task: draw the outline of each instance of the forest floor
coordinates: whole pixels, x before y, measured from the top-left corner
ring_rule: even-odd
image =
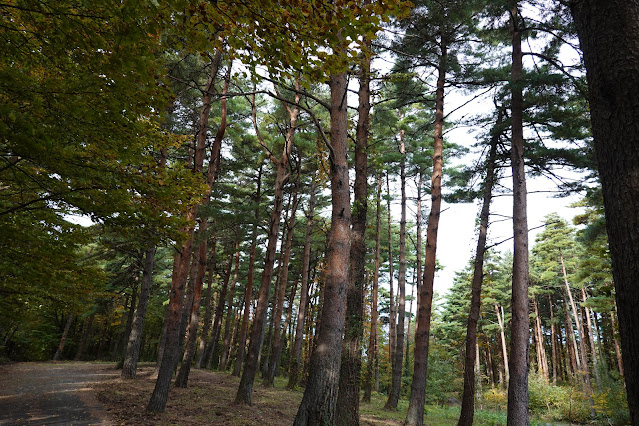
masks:
[[[243,425],[276,426],[292,424],[303,395],[302,390],[291,391],[285,389],[286,381],[277,377],[275,387],[263,387],[258,377],[254,385],[252,406],[232,404],[239,384],[239,379],[227,373],[192,369],[189,378],[188,387],[184,389],[171,387],[165,412],[161,414],[150,414],[144,411],[156,381],[152,378],[153,367],[147,366],[138,369],[138,379],[132,381],[116,378],[96,385],[98,399],[105,405],[117,424],[154,425],[188,424],[193,425]],[[379,400],[369,405],[362,405],[360,416],[362,425],[400,425],[406,412],[399,411],[375,413],[381,410],[384,401]],[[439,422],[431,424],[446,424]]]
[[[114,363],[58,362],[41,363],[21,363],[0,365],[0,425],[11,424],[42,424],[108,425],[115,424],[142,425],[167,425],[178,424],[201,425],[241,425],[278,426],[292,423],[303,394],[302,390],[290,391],[285,389],[286,382],[281,378],[276,378],[276,387],[264,388],[258,379],[253,390],[253,406],[232,404],[240,379],[227,373],[191,369],[188,388],[171,388],[165,412],[161,414],[149,414],[144,410],[154,387],[153,366],[144,363],[138,370],[137,380],[122,380]],[[374,394],[372,404],[360,404],[361,425],[400,425],[406,413],[407,401],[400,400],[399,411],[382,411],[385,400],[383,395]],[[425,419],[427,425],[455,425],[459,411],[457,407],[428,407]]]

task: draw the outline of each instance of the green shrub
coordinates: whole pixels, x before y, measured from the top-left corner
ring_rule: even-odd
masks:
[[[606,424],[619,425],[626,425],[630,424],[630,417],[625,389],[622,380],[609,379],[604,381],[601,391],[594,394],[593,398],[595,402],[595,409],[598,415]]]
[[[501,411],[505,411],[507,406],[507,391],[496,388],[492,388],[483,392],[482,397],[482,402],[488,409]]]
[[[529,378],[529,409],[532,414],[538,415],[543,418],[556,421],[567,421],[579,423],[584,423],[590,420],[590,410],[587,398],[582,392],[572,387],[566,386],[554,386],[545,382],[541,377],[535,374],[531,374]]]

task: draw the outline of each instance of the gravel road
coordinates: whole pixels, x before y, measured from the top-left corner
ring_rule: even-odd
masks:
[[[103,406],[95,399],[92,388],[95,383],[115,377],[119,374],[112,364],[101,364],[69,362],[49,363],[20,363],[0,366],[0,425],[52,425],[56,424],[73,425],[108,425],[113,424]]]

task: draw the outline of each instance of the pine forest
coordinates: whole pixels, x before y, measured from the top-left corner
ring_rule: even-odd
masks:
[[[203,424],[249,424],[222,420],[227,409],[263,410],[272,398],[285,398],[292,414],[268,424],[324,425],[393,424],[418,425],[639,424],[639,7],[638,0],[246,0],[240,1],[6,0],[0,6],[0,364],[54,361],[53,366],[81,362],[107,363],[121,377],[100,394],[126,406],[127,389],[138,389],[142,399],[118,424],[174,424],[160,416],[176,411],[177,392],[183,392]],[[448,230],[464,223],[473,252],[453,271],[450,256],[437,253],[438,244],[468,245]],[[532,196],[541,180],[549,197],[571,207],[559,213]],[[193,401],[227,397],[227,404],[213,415]],[[230,381],[229,387],[202,394],[199,390],[206,377]],[[449,208],[459,205],[472,206],[472,216],[454,215]],[[543,224],[531,220],[531,212],[541,212]]]

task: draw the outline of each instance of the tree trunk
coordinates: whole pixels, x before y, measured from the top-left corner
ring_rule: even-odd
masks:
[[[53,357],[53,361],[57,361],[61,359],[67,337],[71,326],[73,321],[73,314],[70,312],[67,317],[63,333],[60,340],[59,345]]]
[[[227,307],[227,312],[225,320],[222,353],[218,366],[218,370],[225,371],[228,359],[231,349],[231,339],[232,335],[231,326],[231,321],[233,317],[234,308],[233,303],[239,272],[240,256],[239,245],[240,241],[238,235],[235,246],[235,267],[228,294]]]
[[[405,171],[406,165],[406,155],[404,141],[404,131],[400,130],[400,152],[401,156],[400,165],[401,212],[400,227],[398,285],[398,302],[397,323],[395,337],[395,346],[392,361],[391,386],[386,404],[383,409],[396,411],[401,389],[405,330],[405,297],[406,275],[406,175]]]
[[[527,195],[524,159],[522,65],[521,35],[518,2],[514,1],[510,14],[512,42],[511,94],[511,129],[512,133],[511,160],[513,187],[513,234],[514,242],[513,257],[511,343],[509,371],[510,375],[508,391],[507,424],[521,426],[529,424],[528,409],[528,363],[529,317],[528,284],[529,279],[527,205]]]
[[[612,326],[613,344],[614,342],[615,351],[619,372],[621,376],[624,376],[624,371],[623,364],[620,347],[619,342],[617,338],[617,332],[615,324],[616,323],[615,318],[615,312],[611,312],[610,315]]]
[[[278,292],[277,290],[281,281],[281,276],[279,268],[281,264],[283,256],[283,252],[281,252],[278,262],[277,276],[275,284],[275,289],[272,300],[270,303],[271,308],[270,311],[268,330],[264,332],[266,339],[262,338],[262,344],[260,348],[258,359],[258,366],[261,366],[261,375],[263,379],[268,375],[268,366],[269,364],[272,346],[272,339],[275,317],[275,313],[277,302]],[[283,233],[282,238],[286,237]]]
[[[392,221],[391,214],[391,205],[390,201],[391,195],[389,187],[389,173],[387,170],[386,179],[387,200],[388,230],[388,250],[389,272],[389,342],[388,344],[389,360],[392,366],[394,357],[396,325],[396,316],[394,294],[394,287],[393,282],[394,278],[393,263],[392,238],[391,225]]]
[[[241,324],[242,317],[242,313],[244,302],[243,298],[240,299],[236,308],[233,314],[233,327],[231,333],[231,338],[229,346],[229,354],[226,365],[225,369],[230,370],[234,363],[233,361],[233,357],[236,356],[237,350],[234,351],[236,344],[239,332],[239,327]]]
[[[255,99],[253,96],[252,107],[252,120],[258,140],[268,154],[271,161],[276,167],[276,175],[274,192],[273,209],[269,226],[267,248],[255,317],[251,330],[250,341],[244,369],[235,399],[235,403],[251,404],[251,397],[254,380],[258,365],[258,361],[262,344],[268,306],[268,298],[275,258],[276,246],[282,210],[283,188],[289,176],[287,172],[288,160],[291,152],[299,114],[299,106],[300,97],[299,92],[295,96],[294,106],[291,110],[290,106],[284,105],[289,113],[290,121],[286,136],[282,155],[279,160],[275,158],[262,139],[257,123]],[[295,85],[299,90],[299,80],[296,80]]]
[[[127,344],[131,331],[135,314],[135,308],[137,300],[138,289],[139,285],[139,271],[136,269],[134,280],[134,284],[131,289],[131,295],[128,312],[127,313],[127,319],[124,331],[118,345],[122,346],[122,351],[116,355],[121,363],[126,355],[127,348]]]
[[[246,346],[246,342],[251,304],[253,297],[253,289],[256,251],[257,243],[257,230],[260,216],[261,186],[263,164],[262,162],[258,171],[256,192],[254,201],[256,204],[254,216],[254,221],[252,233],[252,240],[249,255],[249,260],[247,282],[244,301],[244,310],[242,318],[242,323],[238,343],[238,350],[234,368],[232,375],[239,377],[245,356]]]
[[[496,128],[501,124],[503,113],[500,109],[490,142],[490,149],[486,163],[486,176],[483,191],[482,206],[479,219],[479,233],[474,264],[469,317],[467,323],[467,329],[465,346],[466,352],[464,367],[464,383],[460,416],[458,423],[459,426],[465,425],[469,426],[473,425],[475,392],[475,375],[474,370],[476,351],[472,349],[477,346],[477,328],[481,307],[481,293],[483,278],[483,268],[490,213],[490,205],[492,198],[492,193],[496,178],[495,171],[499,133]]]
[[[637,312],[639,297],[637,282],[639,275],[639,175],[636,168],[639,163],[639,134],[636,124],[639,120],[639,73],[639,4],[635,1],[612,0],[608,1],[581,0],[570,2],[571,11],[575,22],[583,53],[589,87],[590,112],[600,180],[602,185],[607,229],[612,262],[628,403],[632,424],[639,424],[639,316]]]
[[[548,365],[544,342],[542,329],[541,324],[541,319],[539,313],[537,301],[535,297],[533,297],[532,301],[535,318],[535,322],[534,326],[537,344],[538,361],[538,374],[540,374],[545,382],[548,383],[549,379]]]
[[[503,367],[505,378],[506,384],[509,380],[510,375],[509,370],[509,365],[508,356],[507,345],[505,337],[505,330],[504,317],[500,313],[500,307],[496,302],[494,305],[500,330],[500,335],[502,354]],[[504,382],[500,381],[500,385],[504,388]],[[503,315],[503,307],[501,308],[501,311]]]
[[[208,266],[207,289],[205,299],[205,313],[203,321],[202,335],[200,341],[198,355],[198,359],[196,364],[196,368],[201,369],[205,359],[205,353],[209,340],[209,332],[211,327],[212,313],[212,285],[214,276],[216,252],[217,240],[214,229],[210,250],[210,257],[208,261]]]
[[[406,420],[406,425],[423,425],[429,346],[430,326],[432,306],[433,289],[436,266],[436,253],[438,228],[441,209],[441,192],[443,168],[443,147],[444,95],[447,66],[447,44],[442,38],[437,84],[433,152],[433,166],[431,182],[431,209],[429,215],[426,237],[426,248],[424,260],[424,271],[422,283],[418,299],[418,308],[414,352],[414,366],[409,405]]]
[[[145,319],[145,316],[150,294],[150,288],[152,283],[154,260],[156,249],[156,245],[150,245],[147,249],[145,255],[145,260],[139,299],[137,308],[128,341],[126,353],[121,374],[122,378],[136,378],[138,360],[140,355],[140,348]]]
[[[595,345],[593,328],[590,314],[590,310],[588,307],[584,307],[589,338],[591,353],[592,358],[593,370],[598,391],[601,391],[601,379],[599,374],[599,370],[597,354],[596,346]],[[586,293],[584,288],[581,289],[583,303],[585,304],[587,300]]]
[[[568,303],[565,301],[565,320],[566,340],[566,344],[568,352],[568,356],[570,357],[570,365],[573,381],[579,380],[583,388],[584,386],[583,377],[580,373],[581,369],[581,361],[577,353],[578,352],[576,339],[572,325],[572,321],[570,317]],[[567,341],[570,337],[570,342]]]
[[[409,305],[407,329],[406,333],[405,346],[406,347],[404,361],[404,370],[403,375],[408,376],[410,372],[409,369],[410,342],[411,338],[411,329],[412,311],[414,296],[415,289],[417,286],[417,277],[422,270],[415,268],[413,278],[414,280],[411,286],[411,292]]]
[[[567,278],[567,274],[563,257],[561,255],[560,260],[562,268],[562,272],[565,286],[576,327],[579,338],[579,350],[575,349],[575,350],[580,361],[580,368],[583,375],[584,393],[588,396],[591,414],[592,417],[595,417],[594,402],[592,395],[592,388],[589,370],[586,353],[586,348],[584,338],[584,334],[583,325],[579,319],[578,313]]]
[[[273,374],[277,376],[277,370],[280,364],[283,346],[286,339],[287,330],[291,322],[292,316],[293,304],[296,294],[298,285],[298,281],[296,280],[293,285],[290,292],[289,297],[289,302],[287,308],[286,316],[282,330],[280,334],[280,340],[281,344],[280,349],[273,354],[273,360],[272,360],[275,370]],[[289,340],[291,333],[289,329]]]
[[[550,295],[548,293],[548,300],[550,313],[551,335],[551,340],[552,362],[552,383],[555,387],[557,383],[557,362],[558,364],[557,348],[556,335],[552,302]]]
[[[300,174],[298,169],[298,174],[297,181],[294,187],[292,197],[292,205],[289,210],[287,227],[286,232],[286,240],[284,246],[284,253],[281,266],[281,276],[279,292],[277,300],[277,310],[275,314],[274,331],[274,335],[270,361],[267,375],[264,379],[263,386],[274,386],[274,380],[276,371],[278,367],[282,349],[282,340],[280,330],[285,294],[288,282],[289,265],[291,256],[291,251],[295,222],[295,217],[299,200],[298,195]]]
[[[188,268],[193,246],[194,226],[198,206],[194,205],[189,208],[186,214],[186,220],[188,224],[185,229],[186,238],[174,257],[173,269],[169,302],[167,329],[165,335],[165,347],[156,382],[151,398],[147,406],[147,411],[156,413],[163,412],[167,401],[170,383],[174,368],[177,364],[179,348],[178,346],[179,338],[180,317]],[[214,57],[207,83],[202,96],[203,103],[199,118],[197,140],[193,169],[193,173],[197,175],[202,173],[204,154],[206,148],[208,123],[212,99],[213,85],[221,60],[221,50],[217,50]],[[207,180],[207,190],[202,200],[208,200],[212,186],[217,174],[222,139],[226,128],[226,98],[222,99],[222,115],[219,128],[211,148],[211,155]],[[227,91],[230,78],[230,65],[223,92]]]
[[[217,349],[217,345],[220,337],[222,324],[228,289],[233,263],[234,254],[233,253],[225,263],[224,271],[223,284],[218,296],[218,301],[215,312],[214,320],[212,328],[210,343],[205,356],[205,364],[207,368],[211,368],[214,364],[214,360]]]
[[[196,272],[192,285],[193,289],[192,297],[192,301],[187,310],[188,314],[188,337],[181,365],[174,383],[174,387],[186,388],[191,367],[195,352],[195,345],[197,338],[197,332],[199,324],[201,300],[204,277],[206,269],[206,262],[207,246],[205,238],[199,245],[198,252],[193,261]],[[197,234],[205,235],[206,229],[206,222],[203,222]]]
[[[346,292],[349,281],[349,263],[351,214],[348,160],[348,123],[346,99],[347,87],[347,77],[345,72],[330,77],[331,100],[330,117],[330,150],[332,209],[330,237],[328,248],[328,261],[320,323],[321,327],[317,336],[317,343],[311,355],[309,373],[303,398],[294,421],[295,426],[333,424],[335,420],[335,411],[345,318]]]
[[[83,358],[87,345],[89,339],[91,335],[94,321],[95,313],[93,313],[88,317],[86,325],[82,334],[81,340],[76,353],[74,360],[79,362]]]
[[[367,353],[367,367],[364,385],[364,391],[363,402],[370,403],[373,385],[373,381],[377,374],[375,374],[378,368],[379,359],[378,354],[378,340],[377,333],[378,311],[378,290],[380,262],[380,235],[381,213],[382,172],[378,170],[377,185],[376,212],[375,257],[373,275],[373,281],[371,293],[371,312],[370,335]]]
[[[289,389],[294,389],[299,381],[300,371],[300,367],[302,364],[302,346],[307,307],[308,303],[309,287],[310,254],[311,250],[311,237],[313,222],[313,218],[315,206],[316,185],[317,174],[315,173],[312,178],[308,209],[306,213],[307,220],[303,256],[300,298],[296,325],[295,338],[291,353],[291,361],[289,371],[289,381],[287,387]]]
[[[363,304],[365,281],[366,247],[365,231],[366,233],[368,199],[367,166],[368,139],[370,124],[370,56],[365,50],[360,64],[361,68],[360,72],[358,98],[358,121],[356,131],[355,156],[354,164],[355,170],[354,195],[351,216],[352,221],[351,236],[349,279],[347,290],[346,325],[343,343],[336,414],[337,425],[359,425],[359,396],[361,384],[361,342],[363,334],[363,323],[364,311]],[[369,40],[364,40],[364,50]]]

